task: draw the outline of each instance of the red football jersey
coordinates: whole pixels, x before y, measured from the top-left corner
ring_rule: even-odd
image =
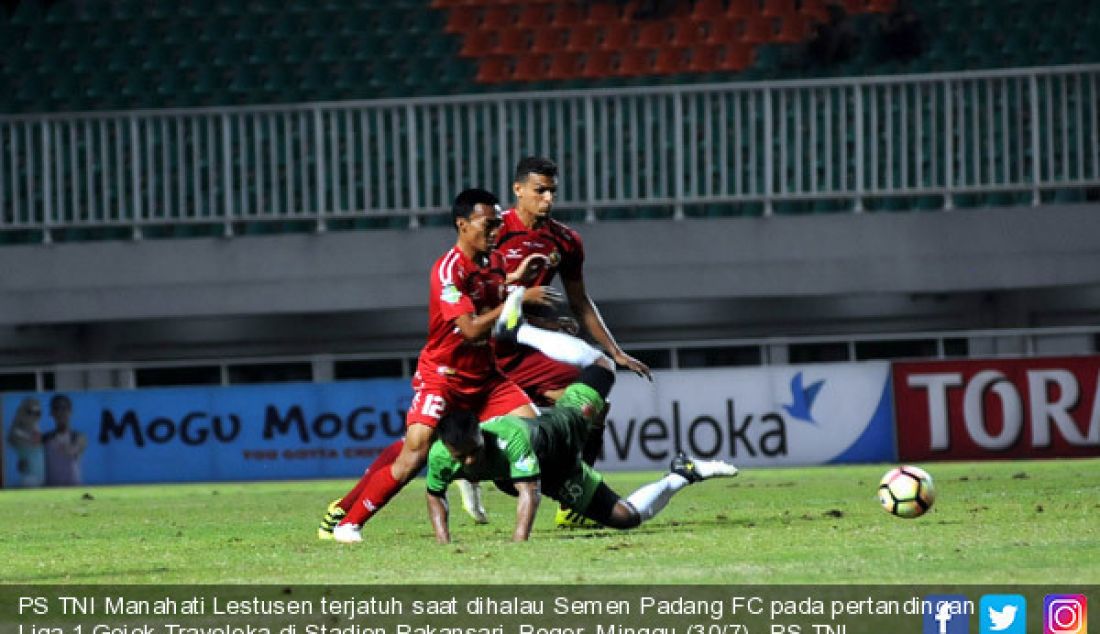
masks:
[[[541,253],[548,257],[548,266],[540,271],[532,280],[522,282],[525,286],[532,287],[550,284],[559,271],[564,280],[580,280],[583,274],[584,250],[580,235],[568,226],[551,218],[537,229],[527,229],[513,207],[502,214],[503,224],[498,237],[496,251],[501,257],[505,271],[512,272],[532,253]]]
[[[500,304],[504,294],[504,274],[500,258],[493,253],[484,265],[479,265],[465,256],[456,246],[435,262],[430,276],[429,329],[427,342],[420,354],[418,370],[425,379],[434,374],[457,378],[466,381],[477,381],[498,373],[489,340],[468,343],[454,324],[454,320],[463,314],[479,314]]]

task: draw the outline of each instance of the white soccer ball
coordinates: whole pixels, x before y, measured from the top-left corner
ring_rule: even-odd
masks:
[[[935,491],[932,478],[926,471],[915,466],[903,465],[887,472],[881,480],[878,489],[878,496],[884,510],[898,517],[907,518],[919,517],[930,509],[935,499]]]

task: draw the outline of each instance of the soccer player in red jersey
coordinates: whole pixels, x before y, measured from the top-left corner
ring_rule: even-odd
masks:
[[[624,367],[643,377],[652,378],[648,366],[623,351],[610,332],[586,289],[583,273],[585,253],[582,239],[576,231],[551,217],[558,184],[558,167],[552,160],[542,157],[525,157],[517,164],[513,186],[516,202],[515,207],[504,212],[502,229],[498,238],[497,251],[502,257],[506,272],[513,273],[533,254],[542,256],[528,267],[527,273],[518,279],[518,283],[528,287],[549,285],[560,272],[568,304],[581,329],[606,351],[619,367]],[[578,368],[553,361],[534,348],[521,346],[510,354],[502,354],[499,360],[506,375],[522,387],[538,402],[549,405],[580,375]],[[549,320],[528,314],[529,323],[545,327],[554,322],[563,323],[556,318]]]
[[[451,408],[476,411],[483,420],[502,415],[533,416],[537,414],[525,392],[499,372],[489,340],[493,327],[502,313],[506,276],[493,250],[501,224],[498,198],[483,189],[468,189],[458,195],[451,210],[457,234],[456,245],[435,262],[430,276],[429,337],[421,353],[413,381],[414,397],[406,415],[406,437],[386,448],[368,469],[358,484],[344,499],[331,505],[325,521],[339,519],[331,534],[339,542],[352,543],[361,541],[360,527],[381,508],[424,466],[438,420]],[[523,303],[546,308],[557,299],[556,289],[534,284],[523,292]],[[318,534],[325,533],[324,523]]]
[[[587,291],[583,273],[585,253],[582,239],[576,231],[551,217],[558,186],[558,167],[550,158],[529,156],[519,160],[514,175],[513,190],[516,200],[515,207],[504,212],[502,229],[498,238],[497,251],[502,257],[506,272],[518,273],[523,263],[528,267],[516,280],[520,285],[531,287],[550,284],[559,273],[569,306],[575,319],[548,314],[528,314],[529,323],[546,328],[561,327],[575,334],[578,326],[606,351],[617,365],[652,380],[651,371],[646,364],[623,351],[612,335]],[[577,380],[580,371],[577,367],[555,361],[533,347],[520,345],[508,351],[498,347],[498,361],[504,374],[525,390],[538,405],[553,405],[566,388]],[[583,451],[584,461],[591,467],[602,449],[603,417],[594,423]],[[556,518],[560,526],[576,525],[578,518],[562,511]]]

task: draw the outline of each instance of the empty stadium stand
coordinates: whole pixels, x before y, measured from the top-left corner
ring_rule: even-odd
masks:
[[[694,85],[745,80],[854,76],[1100,61],[1100,5],[1080,0],[1009,0],[1010,10],[998,11],[977,0],[701,0],[676,2],[540,0],[402,0],[391,2],[160,1],[16,0],[0,13],[0,39],[7,49],[0,65],[0,243],[230,235],[396,227],[435,223],[459,177],[506,188],[499,150],[549,151],[575,167],[562,209],[590,219],[721,216],[913,210],[1093,200],[1100,159],[1086,149],[1096,134],[1096,73],[1086,69],[1030,81],[1026,75],[914,80],[904,85],[825,84],[800,90],[752,88],[752,92],[691,93]],[[335,107],[322,114],[301,106],[276,112],[265,105],[544,89],[614,89],[634,85],[684,87],[678,107],[664,93],[593,99],[591,113],[566,98],[488,106],[442,101],[436,105]],[[534,141],[525,121],[556,127],[568,115],[571,129]],[[464,155],[483,136],[478,170],[464,170]],[[18,115],[84,111],[41,123]],[[680,109],[684,132],[669,129],[675,107]],[[1033,115],[1038,115],[1040,139],[1030,136]]]
[[[456,94],[499,90],[597,87],[649,81],[656,75],[678,82],[879,74],[1080,63],[1100,60],[1100,5],[1086,0],[1008,0],[1003,11],[978,1],[828,0],[702,0],[674,2],[539,0],[532,2],[489,0],[432,0],[292,2],[228,0],[79,2],[75,0],[15,0],[0,11],[0,39],[5,49],[0,68],[0,113],[19,113],[213,106]],[[516,72],[553,66],[550,56],[565,47],[575,55],[559,60],[553,77]],[[643,11],[648,4],[671,8],[657,13]],[[657,54],[670,46],[679,51]]]

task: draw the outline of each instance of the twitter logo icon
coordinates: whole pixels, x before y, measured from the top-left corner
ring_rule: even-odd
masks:
[[[980,634],[1026,634],[1026,599],[1021,595],[983,595],[979,604],[979,612]]]

